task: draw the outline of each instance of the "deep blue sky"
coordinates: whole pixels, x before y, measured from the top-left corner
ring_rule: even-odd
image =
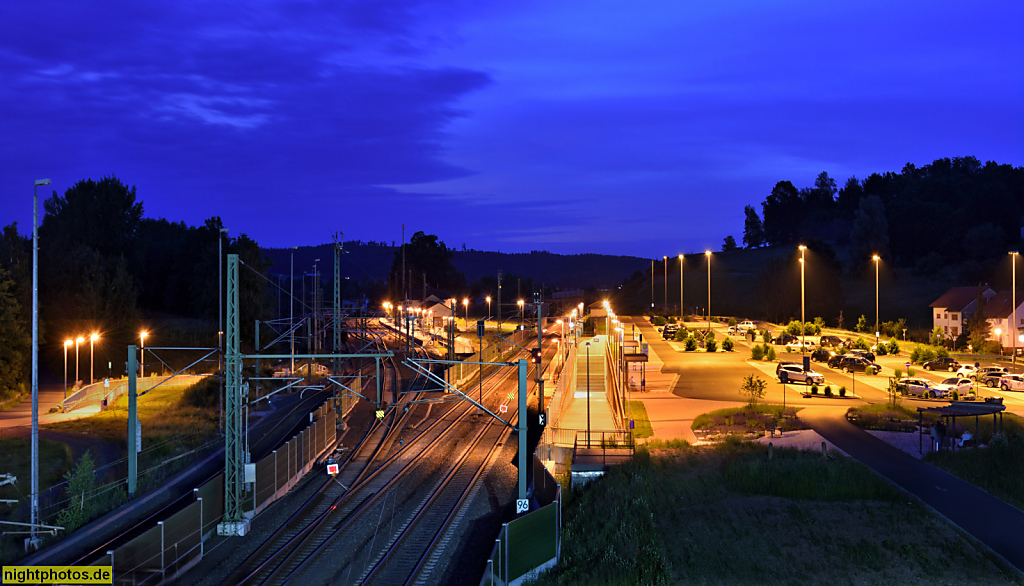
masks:
[[[0,4],[0,226],[16,220],[23,234],[30,233],[32,180],[49,176],[60,193],[78,180],[113,174],[137,189],[147,215],[195,224],[219,214],[232,234],[247,233],[265,246],[318,245],[342,230],[346,239],[395,241],[418,230],[437,234],[450,246],[490,250],[618,253],[651,256],[718,248],[727,233],[741,239],[744,204],[758,205],[779,179],[808,187],[825,170],[839,182],[947,157],[969,155],[1024,166],[1024,2],[1007,1],[701,2],[540,1],[172,2],[35,0]]]

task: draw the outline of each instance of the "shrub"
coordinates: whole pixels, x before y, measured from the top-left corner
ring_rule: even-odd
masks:
[[[666,322],[665,318],[661,316],[653,316],[651,320],[652,324],[656,326],[663,326],[667,323]]]
[[[769,331],[767,330],[762,330],[761,333],[761,338],[763,342],[763,343],[768,344],[771,342],[771,335]]]
[[[689,332],[685,327],[681,327],[675,334],[674,340],[678,342],[685,342],[689,336]]]
[[[711,339],[706,342],[706,351],[709,352],[716,352],[717,350],[717,343],[712,339]]]
[[[811,394],[813,395],[817,395],[818,391],[818,387],[815,383],[811,388]]]
[[[915,370],[912,368],[908,368],[907,371],[907,375],[908,377],[912,377],[915,376]]]
[[[685,351],[695,351],[698,346],[696,338],[691,335],[686,338],[685,345]]]
[[[958,401],[960,398],[959,393],[957,390],[953,390],[952,393],[952,400],[954,401]]]
[[[832,397],[832,390],[830,386],[826,386],[824,390],[824,395],[828,397]]]
[[[735,318],[734,317],[730,317],[728,321],[728,325],[731,327],[735,327],[737,324],[737,322]]]
[[[937,358],[944,358],[949,356],[948,350],[944,346],[940,346],[935,350],[935,354]]]
[[[853,341],[852,346],[854,349],[869,350],[870,346],[865,339],[861,338],[857,338],[857,339]]]
[[[894,370],[894,377],[897,379],[902,378],[902,369],[898,368],[897,368],[895,369]]]
[[[760,345],[755,345],[751,347],[751,359],[758,361],[762,359],[764,355],[764,347]]]
[[[767,382],[759,376],[751,374],[744,377],[740,389],[740,394],[744,395],[748,400],[749,404],[752,406],[756,404],[758,400],[764,397],[766,393]]]
[[[886,344],[882,343],[876,345],[876,347],[875,354],[879,356],[886,355],[887,353],[887,349]]]
[[[764,359],[767,361],[776,361],[776,353],[774,347],[770,345],[765,345]]]
[[[922,362],[926,362],[932,360],[936,358],[936,354],[935,350],[931,348],[925,347],[921,352],[920,358]]]
[[[889,354],[893,355],[897,355],[900,351],[900,347],[896,340],[893,339],[888,342],[887,346],[887,350]]]
[[[667,318],[667,323],[671,324],[675,324],[678,322],[677,321],[676,317],[672,316],[671,316]]]
[[[846,393],[846,390],[845,386],[841,386],[838,392],[840,397],[845,397]]]
[[[921,358],[922,354],[922,346],[916,346],[910,353],[909,359],[911,363],[918,364],[922,362]]]
[[[732,352],[734,348],[734,342],[727,336],[722,343],[722,350],[728,352]]]
[[[865,370],[865,375],[870,376],[874,374],[874,367],[871,366],[867,366]]]
[[[791,335],[800,335],[801,331],[801,322],[797,320],[793,320],[788,323],[786,327],[785,332]]]

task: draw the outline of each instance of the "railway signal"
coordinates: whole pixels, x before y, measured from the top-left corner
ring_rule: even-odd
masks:
[[[500,404],[502,405],[499,405],[499,412],[502,413],[506,413],[508,410],[508,406],[504,404]]]
[[[332,458],[327,459],[327,473],[332,477],[338,474],[339,470],[339,464]]]

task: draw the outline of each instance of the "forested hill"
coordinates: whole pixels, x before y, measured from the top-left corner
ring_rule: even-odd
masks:
[[[874,173],[862,180],[851,176],[840,189],[827,173],[821,173],[813,186],[799,189],[788,181],[779,181],[761,204],[761,214],[752,206],[746,206],[743,242],[748,247],[767,245],[789,245],[810,240],[825,241],[846,252],[852,266],[878,252],[897,265],[915,267],[927,271],[952,263],[977,262],[1006,255],[1006,251],[1019,248],[1024,210],[1024,168],[993,162],[981,163],[976,157],[939,158],[921,168],[909,163],[899,172]]]
[[[513,274],[531,278],[537,282],[559,289],[592,288],[604,289],[614,287],[636,272],[650,267],[650,260],[637,257],[593,254],[565,255],[537,251],[517,254],[470,250],[464,251],[454,250],[453,263],[470,283],[489,276],[493,278],[499,269],[506,275]],[[384,243],[349,241],[344,243],[344,254],[342,258],[342,276],[361,282],[372,280],[383,282],[387,279],[397,247]],[[318,272],[325,273],[328,280],[333,272],[333,244],[324,244],[317,246],[300,247],[295,250],[295,273],[310,272],[315,260],[320,259]],[[273,261],[270,273],[286,276],[290,273],[291,249],[264,249],[265,254]]]

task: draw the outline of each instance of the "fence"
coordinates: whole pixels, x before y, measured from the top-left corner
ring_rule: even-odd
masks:
[[[191,567],[202,558],[204,541],[216,532],[216,528],[224,514],[224,473],[193,490],[195,501],[130,541],[109,552],[91,564],[113,566],[114,583],[154,584],[173,579]],[[311,414],[311,425],[257,463],[255,482],[251,484],[243,508],[247,517],[256,515],[274,501],[282,496],[308,472],[322,454],[333,447],[336,439],[335,429],[337,416],[333,408],[333,400],[329,400]]]
[[[481,585],[515,585],[535,577],[540,572],[557,564],[560,554],[561,498],[561,487],[541,463],[538,457],[534,454],[533,463],[534,469],[533,502],[537,505],[536,509],[502,526],[491,552]]]

